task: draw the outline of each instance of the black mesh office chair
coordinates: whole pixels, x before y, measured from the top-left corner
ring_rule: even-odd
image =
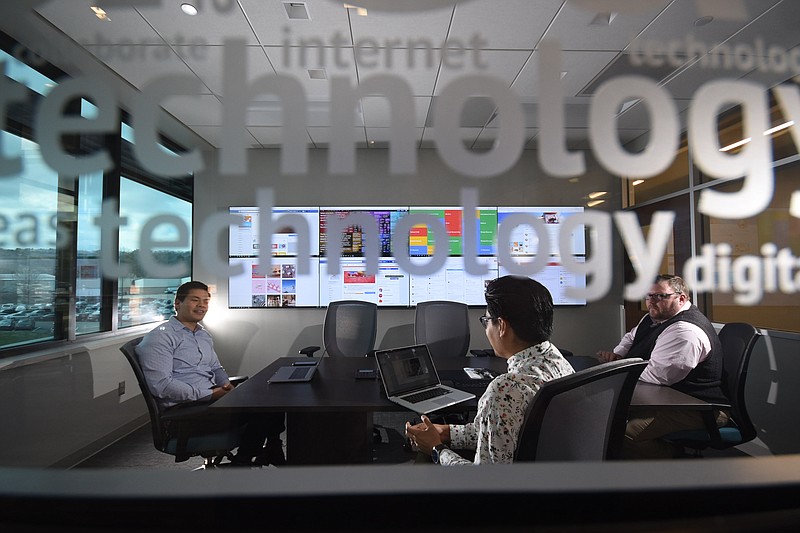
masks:
[[[635,357],[606,363],[560,378],[544,383],[528,406],[515,451],[515,461],[599,461],[620,458],[629,406],[639,376],[648,363]]]
[[[138,337],[124,344],[120,349],[132,367],[149,412],[154,446],[160,451],[175,456],[175,462],[182,462],[199,455],[204,458],[203,468],[212,468],[217,466],[226,458],[230,459],[232,450],[238,447],[244,430],[244,426],[235,427],[227,431],[210,433],[193,431],[189,426],[189,418],[193,407],[188,407],[178,412],[165,413],[148,388],[143,372],[134,349],[141,341],[143,337]],[[231,383],[244,381],[246,377],[231,378]]]
[[[355,357],[364,357],[373,353],[377,332],[377,305],[369,302],[350,300],[330,302],[327,308],[323,326],[323,340],[325,351],[328,355],[336,357],[346,356]],[[299,353],[312,357],[320,348],[319,346],[309,346],[299,350]]]
[[[416,304],[414,331],[416,344],[426,344],[431,354],[434,358],[445,356],[461,357],[466,355],[470,345],[470,334],[468,312],[468,306],[462,303],[450,301],[427,301]]]
[[[693,450],[692,456],[701,457],[704,449],[709,448],[721,450],[730,448],[753,440],[757,436],[757,432],[748,414],[745,403],[745,387],[750,358],[754,347],[760,335],[752,325],[745,323],[728,323],[723,326],[718,334],[723,348],[723,387],[730,400],[730,404],[715,405],[719,409],[729,409],[731,416],[729,423],[721,428],[717,428],[712,412],[704,412],[707,429],[678,431],[667,435],[662,438],[680,448]]]

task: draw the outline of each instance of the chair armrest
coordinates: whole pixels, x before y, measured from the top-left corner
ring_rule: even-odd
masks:
[[[242,376],[230,376],[229,378],[229,382],[235,387],[242,383],[248,379],[249,379],[249,376],[245,375],[240,375]]]
[[[320,346],[308,346],[304,348],[303,348],[298,351],[298,353],[305,355],[309,357],[313,357],[313,354],[320,349]]]

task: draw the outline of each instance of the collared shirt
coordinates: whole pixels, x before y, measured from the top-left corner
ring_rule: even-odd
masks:
[[[150,331],[136,348],[136,353],[151,392],[160,402],[163,407],[170,407],[183,402],[203,400],[210,400],[212,386],[224,385],[229,379],[214,350],[211,336],[200,324],[194,332],[172,316],[169,320]]]
[[[476,450],[474,464],[503,463],[512,463],[519,433],[528,404],[544,382],[571,374],[575,371],[558,350],[549,340],[514,354],[508,361],[508,372],[499,376],[492,381],[478,402],[478,411],[474,421],[465,425],[450,425],[451,448]],[[452,450],[444,450],[440,455],[440,465],[472,464]]]
[[[647,366],[639,377],[640,381],[661,385],[672,385],[681,381],[696,367],[709,356],[711,349],[711,342],[706,334],[700,327],[685,321],[679,321],[665,328],[663,332],[658,336]],[[614,353],[624,357],[630,349],[639,326],[638,325],[623,337],[618,346],[613,349]],[[691,302],[687,301],[679,312],[687,311],[691,306]]]

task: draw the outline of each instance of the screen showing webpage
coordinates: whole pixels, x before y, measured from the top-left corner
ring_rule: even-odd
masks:
[[[488,268],[484,275],[474,275],[466,272],[464,257],[448,257],[444,267],[434,274],[425,276],[413,275],[410,279],[410,304],[415,305],[420,302],[435,300],[446,300],[460,302],[470,305],[485,305],[484,295],[486,283],[498,277],[498,262],[496,257],[480,257],[472,259]],[[424,258],[411,258],[412,263],[422,264],[427,260]]]
[[[241,265],[243,269],[241,274],[229,277],[229,308],[289,307],[319,307],[319,258],[310,259],[310,273],[302,275],[298,273],[297,258],[287,257],[273,258],[273,263],[267,272],[260,272],[258,258],[229,258],[230,267]]]
[[[500,226],[513,214],[523,214],[543,222],[544,232],[549,242],[548,250],[539,251],[539,233],[529,224],[517,224],[511,231],[508,243],[497,243],[506,246],[512,256],[530,256],[545,253],[556,256],[560,255],[559,240],[564,221],[569,217],[584,211],[582,207],[498,207],[497,214],[498,225]],[[586,251],[585,232],[584,224],[580,224],[570,231],[571,255],[585,255]]]
[[[577,299],[566,294],[569,287],[586,289],[586,276],[569,271],[555,257],[551,257],[550,260],[545,267],[534,275],[529,276],[543,285],[550,291],[554,305],[586,305],[586,299]],[[499,267],[498,276],[504,276],[511,273],[501,264]],[[578,263],[585,263],[585,257],[573,257],[572,260]],[[532,259],[519,258],[518,262],[523,263]]]
[[[328,258],[320,258],[320,273],[319,298],[321,306],[326,306],[329,302],[340,300],[360,300],[374,303],[380,306],[409,306],[409,276],[400,269],[395,259],[381,257],[379,263],[377,274],[366,274],[366,258],[341,258],[339,272],[328,272]]]
[[[241,217],[241,222],[229,227],[229,257],[258,257],[261,246],[269,246],[271,254],[275,256],[296,256],[298,252],[298,242],[300,238],[307,238],[309,242],[310,255],[315,256],[319,255],[319,232],[320,224],[318,207],[275,207],[272,211],[273,220],[276,226],[270,243],[260,243],[259,230],[260,213],[258,207],[229,207],[229,213]],[[305,219],[309,232],[308,236],[303,236],[297,229],[286,223],[286,219],[280,219],[284,215],[297,215]]]

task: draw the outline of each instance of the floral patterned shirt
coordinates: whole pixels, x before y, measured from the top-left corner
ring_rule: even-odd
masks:
[[[450,425],[450,446],[454,448],[476,450],[474,464],[512,463],[518,435],[528,404],[544,382],[574,373],[573,368],[554,345],[546,341],[515,354],[508,359],[508,372],[497,377],[491,382],[479,401],[477,414],[473,422],[463,425]],[[444,450],[440,455],[440,464],[445,465],[473,464],[452,450]]]

